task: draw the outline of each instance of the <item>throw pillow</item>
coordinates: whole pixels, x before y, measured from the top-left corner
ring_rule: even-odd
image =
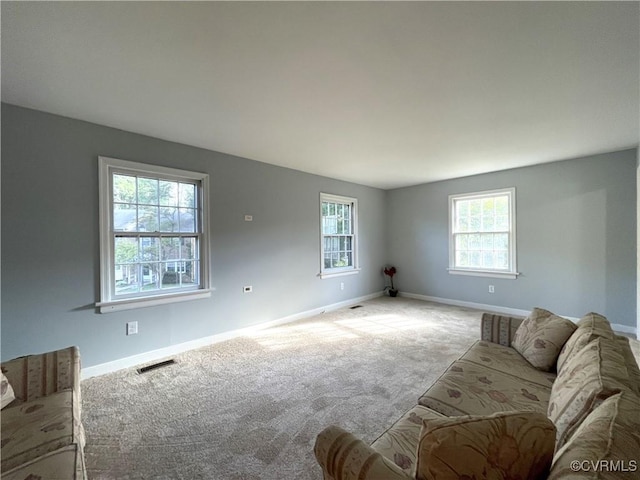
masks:
[[[558,316],[547,310],[539,308],[534,308],[530,315],[523,321],[516,331],[512,346],[517,351],[534,367],[543,371],[549,371],[555,368],[558,356],[565,343],[577,328],[573,322],[565,318]]]
[[[419,442],[417,455],[416,478],[420,480],[441,480],[469,478],[513,479],[531,480],[546,477],[552,461],[555,443],[555,428],[552,422],[543,414],[536,412],[501,412],[488,416],[466,416],[424,420]]]
[[[0,401],[1,406],[0,408],[4,408],[9,404],[15,399],[15,395],[13,389],[9,383],[4,373],[1,373],[0,386],[0,393],[1,403]]]
[[[613,340],[615,335],[608,321],[604,316],[593,312],[587,314],[578,321],[576,330],[566,342],[559,355],[557,361],[557,371],[560,372],[564,365],[572,356],[576,354],[586,345],[590,342],[600,337]]]
[[[571,357],[563,367],[552,386],[549,402],[548,415],[555,425],[557,430],[556,449],[561,448],[589,413],[607,398],[624,390],[629,390],[630,381],[623,356],[619,352],[618,342],[602,338],[597,338]]]
[[[608,398],[588,415],[569,440],[555,455],[548,480],[573,479],[594,479],[611,480],[634,476],[638,474],[638,452],[640,452],[640,437],[637,433],[640,429],[640,398],[630,392],[622,392]]]

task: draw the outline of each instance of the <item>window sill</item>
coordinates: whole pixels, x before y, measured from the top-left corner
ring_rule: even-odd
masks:
[[[186,292],[180,292],[161,295],[136,298],[130,298],[112,301],[102,302],[97,302],[96,306],[101,313],[109,313],[118,311],[127,310],[173,303],[188,301],[211,297],[211,289],[204,289]]]
[[[331,272],[322,272],[318,275],[322,279],[344,276],[357,274],[362,270],[359,268],[355,268],[357,269],[353,269]]]
[[[470,270],[449,268],[448,270],[449,274],[456,275],[462,275],[484,277],[496,278],[511,279],[516,279],[521,274],[518,272],[501,272],[497,271],[477,270]]]

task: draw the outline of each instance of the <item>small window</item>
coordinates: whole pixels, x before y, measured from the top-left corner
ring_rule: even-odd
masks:
[[[514,278],[517,276],[516,261],[515,207],[515,188],[449,196],[450,224],[450,254],[449,271],[453,274],[460,274]]]
[[[97,304],[101,312],[105,312],[191,299],[210,295],[209,288],[207,238],[208,175],[199,173],[100,157],[101,259],[101,301]]]
[[[357,199],[321,193],[320,201],[321,207],[321,277],[357,273],[358,269],[357,234]]]

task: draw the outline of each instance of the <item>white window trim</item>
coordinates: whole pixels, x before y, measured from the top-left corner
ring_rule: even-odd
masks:
[[[516,262],[517,258],[516,233],[516,192],[515,187],[506,188],[463,194],[455,194],[449,195],[449,264],[448,273],[455,275],[461,275],[510,279],[516,279],[520,274],[517,270]],[[510,219],[509,242],[509,261],[510,269],[506,270],[490,269],[464,268],[455,266],[455,245],[454,240],[455,218],[454,209],[455,201],[461,199],[468,200],[495,196],[501,194],[507,194],[509,197]]]
[[[355,198],[320,192],[319,213],[320,254],[320,270],[319,277],[322,279],[358,274],[361,270],[359,266],[359,254],[358,245],[359,241],[358,228],[358,200]],[[324,266],[324,236],[322,230],[322,204],[324,201],[342,203],[348,203],[352,204],[352,218],[354,245],[353,248],[354,265],[350,267],[346,267],[327,269]]]
[[[183,170],[99,156],[99,195],[100,247],[100,301],[95,304],[101,313],[105,313],[210,297],[211,291],[209,252],[208,244],[210,239],[209,228],[209,175],[204,173]],[[200,194],[201,213],[200,272],[201,285],[190,290],[184,289],[177,291],[154,293],[149,295],[115,299],[112,289],[114,276],[114,255],[112,237],[112,219],[110,189],[112,171],[124,172],[129,171],[136,174],[146,173],[152,176],[161,176],[178,180],[197,180],[201,183]]]

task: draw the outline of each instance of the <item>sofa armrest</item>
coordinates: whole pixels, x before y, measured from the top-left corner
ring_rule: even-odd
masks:
[[[25,356],[10,360],[2,363],[1,368],[8,380],[14,391],[16,398],[23,402],[29,401],[65,390],[76,390],[79,400],[80,380],[80,357],[78,348],[73,346],[64,349],[38,354]]]
[[[315,456],[323,471],[324,480],[411,480],[412,478],[391,461],[387,459],[350,433],[337,426],[328,426],[317,437],[314,449]]]
[[[519,317],[504,316],[490,313],[483,313],[481,320],[481,338],[482,340],[491,342],[506,346],[510,346],[515,333],[517,329],[524,319]]]

